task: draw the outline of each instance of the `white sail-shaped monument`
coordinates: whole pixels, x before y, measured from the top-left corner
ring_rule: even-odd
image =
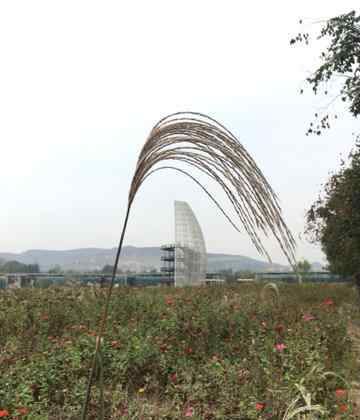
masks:
[[[180,201],[175,201],[175,272],[174,276],[175,286],[190,286],[199,285],[203,283],[206,277],[207,263],[207,258],[204,238],[199,224],[191,208],[186,202]]]

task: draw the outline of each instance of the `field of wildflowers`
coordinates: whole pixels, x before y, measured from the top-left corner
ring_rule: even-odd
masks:
[[[264,291],[262,285],[245,285],[230,287],[116,289],[112,299],[109,323],[104,339],[91,399],[90,414],[91,419],[264,419],[354,419],[359,418],[349,396],[351,384],[358,373],[359,366],[348,331],[349,322],[360,317],[356,293],[350,285],[280,285],[278,295],[271,287]],[[24,289],[0,292],[0,337],[0,419],[79,419],[96,338],[96,331],[106,293],[102,289],[63,287],[44,289]]]

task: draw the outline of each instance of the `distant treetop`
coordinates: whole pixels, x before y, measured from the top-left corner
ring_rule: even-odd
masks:
[[[40,272],[40,268],[38,264],[23,264],[17,261],[8,261],[1,264],[0,265],[0,272],[5,273],[38,273]]]

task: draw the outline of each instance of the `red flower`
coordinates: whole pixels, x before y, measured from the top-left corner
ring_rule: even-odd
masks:
[[[175,371],[174,373],[172,373],[170,374],[170,378],[171,382],[175,384],[177,381],[177,375]]]
[[[167,344],[164,343],[160,345],[159,349],[161,353],[165,353],[167,350]]]
[[[184,351],[188,354],[192,354],[193,353],[193,349],[190,347],[189,347]]]
[[[111,342],[111,347],[115,349],[119,348],[120,346],[120,345],[119,341],[115,340]]]
[[[343,404],[339,405],[339,410],[341,413],[345,413],[348,409],[348,408],[347,404]]]
[[[172,297],[168,297],[165,299],[165,303],[169,306],[173,305],[175,302],[173,298]]]
[[[334,301],[330,298],[328,298],[324,300],[323,304],[329,306],[329,305],[333,305],[334,303]]]
[[[347,393],[346,390],[342,389],[336,389],[335,393],[337,398],[339,398],[340,399],[345,397]]]
[[[263,403],[257,402],[255,406],[256,411],[262,411],[265,407],[265,403]]]
[[[0,410],[0,417],[5,417],[9,416],[9,412],[6,410]]]
[[[309,314],[304,314],[303,316],[303,320],[306,321],[310,321],[316,319],[313,315]]]
[[[24,407],[20,408],[18,408],[17,411],[20,415],[21,414],[25,415],[29,413],[29,409],[28,409]]]

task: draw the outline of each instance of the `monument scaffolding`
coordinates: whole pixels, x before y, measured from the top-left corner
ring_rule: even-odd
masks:
[[[161,246],[162,253],[161,258],[162,264],[161,271],[168,274],[169,278],[173,278],[174,285],[178,287],[200,285],[206,280],[207,260],[205,241],[200,226],[193,212],[188,203],[181,201],[175,201],[175,243]]]

